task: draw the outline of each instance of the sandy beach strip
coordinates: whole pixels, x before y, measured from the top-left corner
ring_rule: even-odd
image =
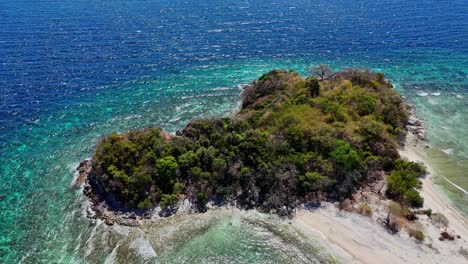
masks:
[[[433,170],[428,166],[429,175],[422,180],[423,184],[421,194],[424,198],[424,208],[430,208],[433,213],[442,213],[447,219],[449,223],[447,228],[435,226],[427,216],[423,215],[419,216],[418,224],[425,234],[425,240],[421,243],[410,237],[404,229],[396,234],[389,233],[382,223],[375,218],[363,216],[352,212],[339,211],[335,205],[330,203],[324,203],[320,208],[312,210],[300,209],[292,224],[307,235],[322,237],[323,241],[331,246],[335,253],[351,263],[468,263],[467,256],[462,252],[468,249],[468,221],[466,217],[449,203],[436,189],[430,178]],[[419,162],[423,161],[413,144],[406,144],[404,149],[400,150],[400,155],[407,160]],[[452,234],[461,237],[452,241],[440,241],[439,238],[442,231],[446,231]],[[408,141],[415,139],[410,134]]]

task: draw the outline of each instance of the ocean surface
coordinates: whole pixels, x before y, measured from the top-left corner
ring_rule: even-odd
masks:
[[[152,126],[175,132],[193,118],[228,115],[237,109],[241,91],[239,84],[248,83],[274,68],[294,69],[305,75],[312,66],[323,62],[336,70],[354,66],[367,67],[385,74],[413,106],[426,125],[429,140],[424,155],[436,172],[434,179],[438,187],[461,211],[468,213],[468,67],[468,4],[466,0],[422,0],[418,1],[388,0],[316,0],[312,1],[300,0],[196,0],[124,1],[116,0],[0,1],[0,263],[101,263],[105,262],[170,263],[310,263],[327,259],[311,240],[286,227],[279,229],[275,221],[246,214],[196,216],[201,225],[179,225],[131,230],[112,229],[89,221],[84,217],[81,191],[70,188],[78,162],[92,155],[98,138],[108,133]]]

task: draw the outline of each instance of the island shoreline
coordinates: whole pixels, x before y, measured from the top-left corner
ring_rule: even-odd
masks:
[[[419,243],[405,233],[391,234],[388,229],[390,218],[385,220],[384,216],[389,210],[388,200],[382,190],[385,184],[385,174],[370,187],[365,185],[360,187],[355,195],[341,203],[335,203],[326,200],[314,205],[302,203],[291,213],[286,215],[291,219],[291,224],[307,233],[313,232],[321,234],[322,238],[332,244],[345,258],[362,263],[370,263],[377,258],[382,258],[389,263],[408,261],[412,262],[424,260],[431,261],[432,254],[437,254],[445,258],[453,258],[460,261],[467,257],[466,248],[461,247],[468,237],[468,222],[453,206],[443,199],[432,183],[430,175],[433,170],[428,166],[429,176],[421,178],[422,186],[420,192],[425,201],[424,208],[429,208],[435,213],[441,213],[447,217],[450,227],[436,227],[429,216],[419,216],[418,226],[426,232],[429,242]],[[172,215],[176,217],[181,214],[199,213],[184,196],[180,196],[176,208],[169,213],[158,206],[141,214],[131,211],[117,211],[109,209],[93,190],[88,181],[92,168],[92,162],[88,160],[81,163],[78,168],[79,174],[72,186],[76,188],[84,185],[84,194],[91,203],[86,210],[86,216],[91,219],[101,219],[108,225],[116,224],[130,226],[140,226],[145,220],[157,221],[157,218]],[[406,138],[404,143],[398,151],[399,155],[409,161],[418,162],[425,162],[417,152],[417,148],[425,138],[424,128],[421,122],[411,110],[409,120],[406,125]],[[358,230],[354,230],[350,225],[350,221],[355,224],[362,220],[372,230],[378,234],[392,237],[393,244],[386,244],[387,250],[382,251],[372,245],[375,234],[359,235],[357,231],[363,231],[362,227],[357,224]],[[211,201],[207,204],[207,209],[218,208],[229,209],[233,208],[244,209],[233,200],[228,200],[221,204]],[[442,232],[457,235],[455,247],[459,247],[459,252],[452,249],[448,243],[453,242],[440,240],[439,236]],[[370,203],[374,217],[365,216],[357,213],[357,205]],[[410,246],[412,251],[408,254],[398,255],[405,248],[399,248],[400,244]],[[422,258],[419,253],[425,253]],[[376,185],[381,185],[375,189]]]
[[[375,263],[376,258],[383,263],[438,263],[442,262],[459,263],[468,260],[466,244],[468,236],[468,220],[444,197],[440,190],[436,189],[432,180],[434,172],[430,165],[427,165],[428,174],[421,179],[423,187],[419,190],[424,200],[424,208],[430,208],[433,213],[440,213],[447,217],[449,227],[439,228],[434,225],[429,218],[420,219],[423,224],[428,243],[417,243],[413,239],[403,232],[392,234],[382,225],[376,221],[353,212],[338,211],[332,204],[326,204],[314,211],[302,209],[292,223],[305,232],[319,233],[323,238],[337,249],[337,253],[351,262],[364,263]],[[418,152],[416,148],[425,146],[423,135],[424,128],[420,119],[412,112],[412,120],[417,120],[420,125],[408,130],[407,137],[404,145],[399,151],[400,156],[410,161],[428,164]],[[460,238],[453,241],[440,241],[439,234],[445,230],[453,234],[457,234]],[[381,239],[388,240],[384,243],[374,243],[377,236]],[[365,233],[365,229],[372,229],[372,233]]]

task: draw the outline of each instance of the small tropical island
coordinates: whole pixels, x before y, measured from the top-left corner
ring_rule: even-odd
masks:
[[[85,193],[116,210],[126,210],[133,209],[143,211],[157,206],[172,211],[181,197],[188,200],[198,211],[204,211],[207,201],[232,202],[243,208],[256,208],[264,212],[271,212],[283,215],[291,214],[298,204],[328,200],[341,201],[349,197],[364,184],[375,181],[386,175],[388,183],[387,195],[406,207],[422,207],[423,201],[417,190],[419,183],[418,178],[426,172],[420,164],[401,160],[397,150],[405,140],[410,112],[408,107],[383,74],[359,69],[348,69],[331,75],[323,65],[316,73],[320,80],[314,77],[304,78],[294,71],[274,70],[262,76],[243,91],[241,109],[231,117],[202,119],[193,121],[175,135],[169,135],[157,127],[106,136],[99,142],[90,167]]]
[[[453,217],[449,218],[458,225],[456,231],[448,231],[448,220],[443,214],[434,212],[429,208],[423,209],[424,201],[421,193],[427,168],[420,162],[409,161],[412,154],[402,148],[424,139],[424,129],[408,105],[383,74],[364,69],[352,68],[333,73],[325,64],[315,68],[311,77],[304,77],[293,71],[275,69],[243,88],[240,110],[228,117],[208,118],[191,121],[184,129],[172,135],[158,128],[148,128],[120,134],[115,133],[102,137],[92,158],[81,163],[77,182],[84,183],[84,193],[92,203],[87,217],[103,220],[107,225],[120,224],[130,226],[140,225],[138,219],[169,216],[182,211],[193,213],[204,212],[216,206],[229,206],[240,209],[255,209],[260,212],[293,218],[297,213],[297,208],[319,208],[321,204],[334,204],[337,210],[356,213],[370,218],[381,224],[390,234],[405,230],[408,237],[422,244],[427,235],[423,230],[429,230],[430,241],[442,241],[465,240],[453,232],[463,232],[463,218]],[[327,223],[333,219],[335,228],[344,228],[338,219],[328,218],[333,210],[321,215],[300,215],[295,218],[295,225],[308,228],[322,225],[321,233],[328,231]],[[345,237],[336,243],[348,251],[361,250],[364,257],[370,254],[345,241]],[[460,247],[459,255],[468,258],[467,249]],[[440,206],[429,193],[431,206]],[[442,244],[447,255],[453,249]],[[350,233],[348,241],[355,241]],[[344,235],[350,230],[342,229]]]

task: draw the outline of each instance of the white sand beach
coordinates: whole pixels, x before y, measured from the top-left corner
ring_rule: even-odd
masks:
[[[421,193],[424,198],[424,209],[430,208],[433,213],[441,213],[448,219],[448,227],[436,226],[431,219],[425,215],[419,215],[416,225],[426,234],[423,242],[418,242],[409,236],[405,230],[401,230],[396,234],[391,234],[378,219],[350,212],[339,211],[334,204],[327,203],[315,210],[302,209],[294,219],[293,224],[304,233],[312,235],[320,234],[325,242],[334,247],[336,253],[351,263],[468,263],[467,253],[468,247],[468,219],[448,202],[436,189],[430,178],[432,169],[427,165],[429,174],[422,180],[423,184]],[[406,144],[405,148],[401,150],[400,154],[403,158],[413,161],[423,161],[418,153],[416,147],[411,144]],[[439,238],[444,231],[455,236],[461,236],[452,241],[446,240],[440,242]],[[413,135],[409,135],[408,142],[414,140]]]

